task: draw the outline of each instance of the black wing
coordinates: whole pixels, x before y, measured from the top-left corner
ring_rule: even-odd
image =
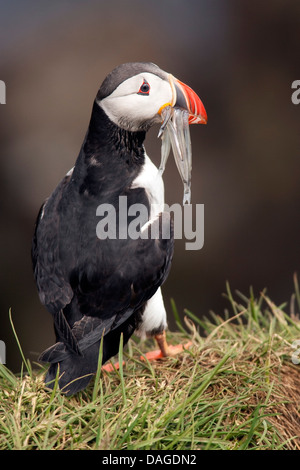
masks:
[[[105,300],[102,304],[107,304],[107,298],[109,299],[110,309],[98,308],[99,316],[92,316],[85,314],[73,324],[72,333],[78,343],[78,349],[82,354],[101,339],[101,337],[115,330],[128,320],[130,316],[140,309],[146,301],[150,299],[166,278],[170,269],[174,246],[173,235],[173,223],[168,213],[162,213],[149,227],[149,231],[153,225],[160,225],[159,238],[132,241],[127,248],[127,256],[122,259],[122,268],[107,280],[107,286],[104,292],[101,288],[92,292],[79,294],[78,291],[75,295],[79,297],[79,303],[84,311],[90,306],[92,312],[98,299],[101,306],[101,294],[106,295]],[[65,359],[71,346],[66,340],[59,341],[53,346],[49,348],[41,355],[40,359],[45,362],[57,363]],[[163,240],[161,227],[171,226],[171,237]]]
[[[70,285],[63,274],[59,251],[58,237],[59,217],[58,206],[64,190],[70,179],[70,175],[66,175],[48,200],[47,199],[41,207],[36,222],[31,251],[34,275],[36,282],[40,299],[53,316],[56,334],[65,341],[74,352],[80,354],[77,342],[63,313],[63,308],[71,302],[74,294]]]
[[[58,234],[59,230],[60,218],[58,208],[64,189],[70,180],[70,176],[65,176],[50,197],[42,206],[39,212],[36,223],[32,244],[32,260],[34,275],[37,285],[39,296],[41,301],[53,315],[69,304],[73,296],[73,291],[69,283],[64,276],[59,251]]]

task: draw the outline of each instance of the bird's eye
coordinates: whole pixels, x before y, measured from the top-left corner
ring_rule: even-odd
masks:
[[[143,83],[140,88],[137,94],[142,95],[147,95],[145,96],[149,95],[150,90],[150,86],[148,82],[145,80],[144,79]]]

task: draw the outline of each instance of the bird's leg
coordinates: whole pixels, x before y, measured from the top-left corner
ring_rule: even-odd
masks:
[[[166,334],[165,329],[162,333],[155,335],[155,339],[160,349],[162,358],[163,357],[168,357],[166,356],[170,355],[170,349],[168,344],[166,340]]]
[[[179,353],[186,349],[188,349],[192,344],[192,342],[190,341],[184,345],[180,344],[175,346],[169,345],[166,340],[166,333],[164,330],[162,333],[155,335],[155,339],[159,347],[159,349],[154,351],[151,351],[145,354],[145,357],[149,360],[154,360],[169,356],[174,356]],[[143,359],[143,356],[140,358]]]
[[[174,346],[167,343],[166,336],[166,332],[164,331],[154,336],[154,337],[159,347],[159,349],[152,351],[148,352],[143,356],[140,357],[141,360],[145,360],[145,356],[148,361],[160,359],[164,357],[173,356],[180,353],[185,350],[190,348],[192,344],[192,340],[185,344],[179,344]],[[102,366],[102,370],[107,372],[111,372],[115,369],[119,369],[119,363],[115,363],[114,365],[110,364],[106,364]],[[123,365],[125,364],[123,361]]]

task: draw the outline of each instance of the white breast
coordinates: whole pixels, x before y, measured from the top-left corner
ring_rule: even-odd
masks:
[[[158,169],[147,155],[145,155],[145,162],[141,172],[133,182],[131,188],[145,188],[149,201],[151,209],[150,216],[150,220],[164,210],[164,184],[161,176],[159,173]]]

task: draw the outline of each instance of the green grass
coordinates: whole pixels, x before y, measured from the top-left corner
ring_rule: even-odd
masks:
[[[45,369],[36,365],[34,369],[23,354],[23,371],[17,376],[0,364],[0,449],[142,449],[146,450],[249,449],[300,449],[299,399],[300,395],[300,365],[292,364],[291,355],[295,350],[291,347],[294,340],[300,339],[300,323],[296,313],[300,308],[300,298],[298,284],[295,277],[295,292],[289,305],[276,306],[263,292],[257,299],[251,290],[249,298],[237,292],[233,297],[228,285],[226,294],[231,309],[221,316],[211,313],[209,318],[199,318],[189,311],[185,311],[185,320],[181,320],[173,302],[173,310],[179,332],[168,333],[168,340],[174,344],[192,339],[193,347],[178,356],[150,363],[140,359],[141,354],[154,346],[151,340],[141,344],[133,338],[116,360],[125,360],[125,366],[110,373],[104,373],[99,369],[93,382],[86,390],[73,397],[65,397],[55,386],[53,391],[46,391],[43,381]]]

